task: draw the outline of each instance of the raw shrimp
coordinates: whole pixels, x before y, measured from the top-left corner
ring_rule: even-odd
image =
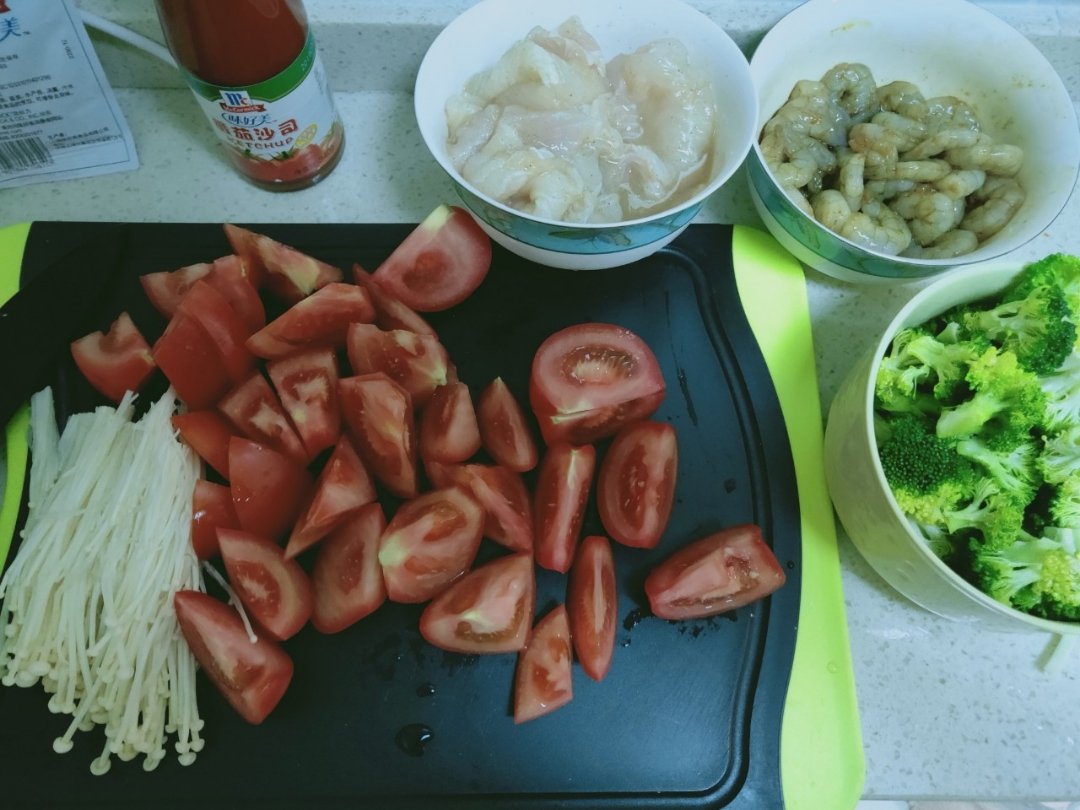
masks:
[[[992,175],[1012,176],[1019,172],[1023,162],[1023,150],[1014,145],[994,142],[992,138],[984,134],[980,136],[975,144],[960,148],[949,149],[944,155],[947,160],[959,169],[981,169]]]
[[[986,175],[985,171],[974,169],[954,170],[943,178],[933,183],[934,187],[954,200],[961,200],[981,188],[985,181]]]
[[[874,180],[865,182],[864,187],[863,201],[874,199],[879,201],[888,200],[900,194],[915,189],[916,182],[912,180]]]
[[[959,223],[953,199],[929,185],[920,185],[913,190],[899,195],[888,204],[891,209],[908,222],[913,240],[922,247],[933,243]]]
[[[939,155],[947,150],[969,147],[975,144],[980,137],[978,133],[972,130],[966,129],[947,128],[934,133],[900,156],[902,160],[922,160]]]
[[[874,115],[871,119],[871,123],[881,126],[893,134],[898,149],[904,151],[912,148],[926,138],[926,128],[924,124],[906,116],[890,111],[883,111]]]
[[[848,115],[852,121],[859,122],[866,121],[879,109],[877,101],[876,84],[870,69],[862,63],[842,63],[835,66],[825,73],[821,80],[835,101]]]
[[[941,96],[927,100],[925,116],[921,119],[926,125],[928,132],[932,134],[944,129],[968,129],[976,132],[980,131],[980,125],[973,109],[964,101],[952,96]]]
[[[923,247],[913,243],[901,254],[906,257],[928,259],[938,259],[951,258],[971,252],[978,246],[978,239],[974,233],[961,228],[957,228],[946,233],[931,245]]]
[[[896,113],[907,118],[920,122],[927,116],[927,102],[918,87],[907,81],[895,81],[877,88],[877,97],[883,110]]]
[[[864,176],[865,164],[865,156],[855,152],[848,152],[839,157],[838,191],[844,198],[851,211],[858,210],[861,204],[865,190]]]
[[[807,135],[832,146],[840,146],[846,144],[846,134],[849,123],[847,113],[831,100],[823,84],[819,82],[803,82],[766,124],[763,132],[767,135],[779,128],[785,136]]]
[[[876,165],[867,165],[865,177],[870,180],[912,180],[918,182],[932,182],[943,178],[952,170],[950,164],[944,160],[930,159],[919,161],[900,161]]]
[[[845,224],[852,215],[852,210],[844,196],[838,191],[829,189],[819,192],[812,197],[811,201],[814,217],[823,225],[833,231],[840,232]]]
[[[865,154],[867,168],[896,162],[898,158],[897,138],[893,133],[879,125],[871,123],[860,123],[852,127],[849,135],[848,144],[853,151]]]
[[[863,205],[862,210],[851,215],[840,230],[840,235],[859,245],[890,255],[900,254],[911,242],[911,233],[905,221],[883,203],[872,201]]]
[[[972,231],[981,242],[1001,230],[1012,218],[1022,205],[1025,199],[1025,192],[1014,179],[1005,177],[989,177],[981,189],[972,195],[973,201],[982,203],[966,214],[960,224],[962,228]]]

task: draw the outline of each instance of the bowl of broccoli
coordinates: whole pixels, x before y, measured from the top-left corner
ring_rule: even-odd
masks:
[[[900,311],[871,352],[848,375],[831,405],[825,437],[827,485],[840,521],[862,555],[889,584],[916,603],[939,615],[997,630],[1080,634],[1080,329],[1080,258],[1058,253],[1031,263],[982,265],[955,271],[923,289]]]

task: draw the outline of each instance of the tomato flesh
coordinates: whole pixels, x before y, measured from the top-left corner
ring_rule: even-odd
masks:
[[[293,674],[293,661],[277,644],[265,637],[259,637],[253,644],[238,613],[227,605],[202,592],[183,590],[174,594],[174,607],[181,630],[195,658],[216,688],[235,710],[248,722],[256,725],[262,723],[279,703],[287,689]]]
[[[127,391],[138,391],[154,371],[157,365],[147,342],[126,311],[122,312],[113,323],[107,333],[99,331],[91,333],[71,343],[71,352],[75,363],[89,383],[100,393],[114,403],[119,403]]]
[[[230,487],[200,479],[195,484],[193,495],[192,545],[197,557],[203,560],[210,559],[219,553],[217,534],[218,528],[239,529],[239,522],[232,503]]]
[[[213,262],[209,273],[204,280],[222,294],[243,322],[249,335],[263,327],[266,322],[265,308],[258,294],[248,261],[238,255],[232,254],[217,259]]]
[[[248,338],[246,345],[253,354],[264,359],[277,359],[306,348],[319,347],[337,348],[344,345],[349,325],[353,323],[373,321],[375,314],[371,297],[363,288],[344,283],[330,283],[294,304],[273,320]]]
[[[340,379],[338,388],[343,420],[361,458],[371,473],[392,493],[402,498],[413,498],[418,492],[417,462],[414,435],[415,430],[412,404],[408,392],[384,374],[377,373]]]
[[[514,704],[514,723],[521,723],[537,718],[567,704],[572,698],[572,671],[571,634],[565,605],[559,605],[537,622],[525,649],[520,652],[515,681]]]
[[[538,460],[538,451],[526,421],[524,412],[516,399],[501,377],[496,377],[480,395],[477,410],[478,423],[483,445],[497,464],[518,472],[525,472],[534,468]]]
[[[214,342],[195,321],[179,311],[169,322],[164,332],[155,343],[152,352],[153,358],[175,390],[178,396],[190,409],[199,410],[213,406],[233,385]]]
[[[376,314],[375,323],[384,330],[400,329],[437,338],[437,333],[425,319],[385,290],[372,279],[371,275],[358,264],[353,265],[353,275],[355,282],[371,295]]]
[[[784,584],[786,577],[771,548],[765,542],[758,526],[745,524],[728,528],[700,539],[680,549],[652,570],[646,578],[645,589],[653,613],[660,618],[669,619],[703,618],[740,607],[771,594]]]
[[[267,363],[266,369],[281,403],[304,448],[306,460],[311,461],[324,450],[334,445],[341,433],[341,420],[337,392],[339,377],[335,353],[330,348],[302,351]]]
[[[203,262],[185,266],[172,271],[161,271],[139,275],[140,284],[154,308],[167,319],[174,315],[181,300],[194,283],[210,274],[213,264]]]
[[[429,643],[441,649],[462,653],[501,653],[519,651],[525,646],[532,621],[535,599],[535,577],[531,557],[526,554],[511,554],[494,560],[474,569],[452,584],[426,607],[420,619],[420,633]]]
[[[448,355],[436,338],[402,330],[385,331],[371,324],[355,323],[348,328],[346,347],[349,362],[354,374],[384,373],[408,392],[414,406],[421,408],[428,402],[436,389],[447,382]]]
[[[674,428],[669,423],[637,422],[626,427],[617,434],[604,457],[598,477],[598,506],[602,523],[612,538],[625,545],[641,548],[652,548],[657,545],[668,523],[674,499],[678,464],[677,440]]]
[[[378,558],[379,541],[386,525],[382,507],[377,503],[370,503],[362,507],[343,522],[320,544],[312,572],[315,595],[312,623],[321,633],[335,633],[345,629],[376,610],[386,599],[386,591]]]
[[[229,440],[235,433],[229,422],[221,415],[215,411],[207,410],[194,410],[174,415],[171,421],[182,439],[186,443],[224,479],[228,481],[228,448]]]
[[[260,371],[255,371],[245,380],[225,395],[218,403],[218,408],[241,434],[252,440],[285,454],[303,464],[307,463],[308,455],[285,411],[280,399]]]
[[[611,545],[606,537],[591,534],[582,541],[570,570],[567,601],[568,616],[575,653],[585,672],[596,681],[602,680],[610,669],[614,650],[617,615],[617,594],[614,561]]]
[[[229,443],[230,488],[234,507],[241,527],[247,531],[273,540],[282,537],[293,525],[310,496],[313,484],[311,477],[306,468],[289,457],[253,441],[233,436]]]
[[[537,478],[534,497],[535,539],[536,564],[564,574],[569,569],[575,553],[595,470],[596,452],[592,445],[577,447],[564,443],[550,445],[545,453]]]
[[[226,225],[226,234],[235,252],[263,271],[263,280],[268,290],[284,302],[293,304],[328,284],[341,281],[344,275],[340,269],[320,261],[292,247],[255,232],[232,225]]]
[[[464,462],[474,455],[481,447],[481,439],[475,411],[468,386],[458,381],[437,387],[422,412],[419,427],[419,456],[426,462],[449,464]]]

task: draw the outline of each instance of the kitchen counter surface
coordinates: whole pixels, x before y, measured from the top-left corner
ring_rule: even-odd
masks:
[[[27,220],[306,222],[416,222],[438,203],[456,199],[450,184],[423,147],[413,119],[411,84],[424,50],[441,27],[471,3],[461,0],[409,2],[306,0],[347,130],[346,156],[329,179],[312,189],[281,195],[254,190],[227,168],[193,99],[169,68],[128,46],[95,34],[94,40],[132,130],[142,166],[135,172],[0,191],[0,226]],[[1080,800],[1080,656],[1067,656],[1050,672],[1039,668],[1049,637],[992,634],[940,619],[905,600],[874,574],[839,528],[842,575],[866,761],[866,798],[962,798],[1003,800]],[[869,347],[893,315],[921,286],[852,286],[806,270],[823,412],[862,347]],[[1080,4],[982,0],[982,4],[1028,36],[1050,59],[1080,106]],[[787,0],[695,0],[749,52],[766,29],[797,3]],[[1080,252],[1080,194],[1075,194],[1055,224],[1017,253],[1024,260],[1055,251]],[[742,172],[708,202],[699,220],[759,225]],[[81,7],[161,40],[150,0],[79,0]]]

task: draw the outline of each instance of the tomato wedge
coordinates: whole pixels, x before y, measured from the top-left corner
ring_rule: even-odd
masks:
[[[70,349],[75,363],[89,383],[100,393],[114,403],[119,403],[127,391],[138,391],[157,367],[149,345],[126,311],[122,312],[113,323],[107,333],[95,331],[71,343]]]
[[[408,498],[414,497],[418,491],[417,460],[414,439],[414,423],[412,403],[408,393],[382,372],[345,378],[339,381],[338,389],[343,419],[361,458],[369,470],[386,488],[399,497]]]
[[[525,483],[519,473],[497,465],[470,464],[461,466],[447,464],[447,472],[455,483],[466,487],[485,512],[484,535],[496,542],[514,551],[532,551],[534,543],[532,505]]]
[[[214,343],[226,371],[233,382],[239,382],[246,378],[255,366],[255,358],[245,345],[249,333],[245,323],[231,306],[226,298],[205,280],[197,280],[181,300],[177,311],[191,318],[204,330]]]
[[[233,506],[230,487],[200,479],[195,484],[193,495],[192,545],[197,557],[203,560],[210,559],[219,553],[217,534],[218,528],[231,529],[239,529],[239,521]]]
[[[229,422],[221,415],[215,411],[207,410],[198,410],[175,414],[172,418],[172,423],[182,439],[187,444],[224,479],[228,481],[228,450],[229,440],[235,433]]]
[[[266,368],[281,403],[305,450],[306,460],[311,461],[322,451],[334,445],[341,433],[341,420],[337,392],[339,378],[336,355],[330,348],[303,351],[269,362]]]
[[[422,409],[436,389],[447,382],[448,355],[445,349],[436,338],[402,330],[385,331],[371,324],[355,323],[349,326],[346,345],[349,362],[354,374],[359,375],[383,372],[408,392],[415,406]]]
[[[759,526],[745,524],[728,528],[691,543],[673,554],[651,571],[645,581],[645,589],[653,613],[660,618],[669,619],[702,618],[738,608],[772,593],[784,584],[786,577],[773,552],[764,541]]]
[[[328,284],[341,281],[344,275],[340,269],[320,261],[292,247],[274,240],[267,236],[231,225],[226,225],[226,234],[235,252],[253,264],[265,269],[265,285],[269,291],[286,303],[295,303]]]
[[[430,644],[444,650],[462,653],[496,653],[515,652],[525,647],[532,621],[535,599],[535,576],[531,557],[526,554],[511,554],[496,559],[474,569],[448,587],[426,607],[420,618],[420,633]]]
[[[380,539],[378,557],[389,599],[396,602],[417,603],[431,599],[468,570],[476,556],[482,536],[483,512],[471,497],[457,486],[425,493],[403,504],[388,524]]]
[[[673,426],[667,423],[653,422],[637,422],[622,429],[611,443],[601,464],[598,480],[598,506],[602,523],[612,538],[625,545],[642,548],[652,548],[657,545],[668,523],[674,499],[678,464],[677,440]]]
[[[520,653],[515,680],[514,707],[514,723],[522,723],[544,715],[568,703],[572,698],[572,667],[571,634],[565,605],[559,605],[536,623],[526,648]]]
[[[170,321],[161,337],[155,343],[152,351],[153,359],[162,370],[180,398],[190,409],[199,410],[212,407],[233,384],[223,364],[216,346],[204,330],[192,319],[182,313],[177,313]]]
[[[245,380],[225,395],[218,403],[218,408],[241,434],[252,440],[285,454],[303,464],[307,463],[308,455],[285,411],[279,398],[260,371],[255,371]]]
[[[216,688],[236,711],[250,724],[261,724],[280,702],[292,678],[293,666],[291,658],[274,641],[261,637],[252,643],[238,613],[226,604],[202,592],[183,590],[174,595],[174,607],[181,630],[195,658]]]
[[[272,541],[242,530],[218,529],[218,539],[221,555],[231,584],[244,606],[258,623],[270,636],[280,641],[292,637],[306,624],[311,614],[313,602],[312,586],[304,570],[293,560],[286,559],[281,548]]]
[[[376,500],[376,493],[373,482],[347,436],[342,435],[319,475],[313,497],[294,526],[285,550],[285,556],[291,559],[326,536],[338,525],[363,506]]]
[[[255,442],[238,437],[231,437],[229,446],[230,487],[233,503],[241,528],[260,536],[277,540],[291,528],[311,494],[313,482],[306,468],[289,457]]]
[[[375,611],[386,599],[386,592],[378,556],[379,541],[386,525],[382,507],[377,503],[371,503],[362,507],[336,528],[319,546],[312,573],[315,595],[312,623],[322,634],[339,632]]]
[[[478,423],[483,445],[497,464],[519,472],[525,472],[534,468],[538,460],[538,451],[526,421],[524,411],[501,377],[496,377],[480,395],[477,410]]]
[[[373,277],[384,289],[411,308],[420,312],[433,312],[447,309],[463,301],[482,283],[490,268],[492,253],[490,238],[480,228],[469,213],[459,207],[440,205],[427,216],[374,272]]]
[[[139,276],[140,283],[152,306],[168,320],[175,314],[181,300],[194,283],[211,272],[213,264],[202,262],[185,266],[172,271],[161,271],[144,274]]]
[[[582,541],[570,570],[567,601],[567,611],[575,653],[585,672],[596,681],[602,680],[610,669],[614,648],[617,617],[617,594],[614,561],[611,545],[607,538],[599,535],[589,535]]]
[[[562,573],[570,569],[578,541],[594,473],[596,456],[595,449],[591,444],[577,447],[564,443],[550,445],[546,452],[538,473],[534,497],[535,539],[535,553],[537,565]]]
[[[459,380],[437,387],[422,412],[419,427],[419,456],[426,462],[449,464],[464,462],[474,455],[481,447],[481,439],[476,414],[468,386]]]
[[[376,313],[375,323],[381,328],[386,330],[401,329],[423,335],[429,335],[437,338],[437,333],[425,319],[385,290],[372,279],[371,275],[358,264],[353,264],[353,276],[356,284],[362,287],[371,295]]]
[[[256,244],[256,234],[251,231],[229,223],[223,223],[223,229],[226,237],[234,254],[240,256],[246,263],[251,281],[256,290],[260,289],[263,285],[267,272],[259,256]]]
[[[349,325],[358,322],[371,322],[375,316],[371,297],[363,288],[343,283],[330,283],[295,304],[247,339],[247,347],[254,354],[265,359],[280,358],[302,349],[317,347],[337,348],[344,345]]]
[[[232,254],[217,259],[213,262],[209,274],[204,277],[206,281],[224,296],[234,310],[244,323],[248,334],[255,332],[264,326],[266,322],[265,308],[256,288],[249,262],[238,255]]]
[[[541,434],[548,444],[564,441],[574,444],[587,444],[615,434],[625,424],[648,417],[658,408],[664,397],[665,383],[655,356],[642,339],[628,329],[613,324],[590,323],[568,327],[555,333],[541,344],[534,357],[530,380],[530,402],[539,422]]]

